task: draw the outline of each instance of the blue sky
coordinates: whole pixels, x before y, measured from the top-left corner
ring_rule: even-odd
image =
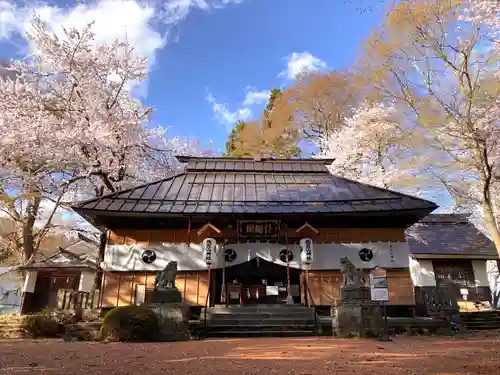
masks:
[[[367,37],[371,28],[377,26],[381,18],[382,6],[377,6],[374,11],[360,12],[358,8],[372,2],[364,0],[174,0],[148,2],[125,0],[86,2],[82,5],[53,2],[19,2],[0,0],[0,51],[3,58],[20,57],[27,51],[23,37],[30,14],[35,10],[55,29],[61,25],[79,25],[88,20],[94,20],[97,39],[108,40],[125,35],[143,53],[150,57],[151,65],[149,81],[142,93],[145,102],[156,107],[155,123],[168,127],[171,134],[199,139],[206,147],[223,148],[229,129],[237,119],[247,120],[257,117],[265,104],[268,90],[293,83],[293,75],[303,69],[327,69],[344,68],[354,61],[361,40]]]
[[[0,58],[22,58],[28,51],[24,36],[34,11],[56,31],[63,26],[81,27],[93,20],[97,41],[110,42],[125,36],[138,52],[149,57],[150,65],[149,80],[140,92],[143,102],[156,108],[154,124],[166,127],[171,135],[188,137],[200,141],[204,147],[222,150],[230,130],[237,119],[250,120],[259,116],[266,103],[269,89],[293,84],[294,75],[305,69],[342,69],[354,62],[362,40],[368,37],[371,29],[378,26],[383,16],[384,0],[111,0],[68,2],[57,2],[0,0]],[[444,207],[452,203],[445,193],[435,199]],[[360,7],[371,7],[368,11],[360,11]]]
[[[292,83],[287,76],[278,75],[287,68],[287,59],[296,54],[309,54],[319,59],[329,68],[344,68],[354,60],[360,41],[379,20],[379,14],[370,12],[360,15],[354,6],[348,6],[341,0],[291,0],[287,1],[249,0],[240,4],[228,7],[224,10],[210,13],[194,12],[177,28],[179,41],[167,47],[165,53],[160,54],[157,67],[152,73],[153,84],[149,88],[149,99],[159,108],[158,119],[163,123],[170,124],[176,134],[198,136],[203,140],[212,139],[216,146],[223,146],[230,124],[217,118],[207,98],[207,93],[211,93],[217,103],[227,105],[226,110],[232,113],[248,108],[242,104],[249,89],[260,92]],[[264,103],[249,106],[254,115],[258,115]]]

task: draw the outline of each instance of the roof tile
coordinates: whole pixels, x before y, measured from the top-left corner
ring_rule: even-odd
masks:
[[[464,219],[464,215],[459,215],[447,214],[441,215],[438,214],[434,215],[429,215],[420,222],[407,231],[407,236],[410,247],[410,252],[415,255],[458,255],[493,258],[498,258],[495,246],[491,240],[487,237],[471,223]]]

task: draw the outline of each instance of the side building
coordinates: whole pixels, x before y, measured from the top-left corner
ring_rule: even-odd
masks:
[[[468,219],[469,215],[457,214],[432,214],[421,220],[417,225],[412,228],[412,234],[407,236],[410,247],[410,268],[415,290],[417,313],[424,315],[436,309],[436,293],[439,288],[448,287],[450,293],[449,297],[457,302],[461,311],[468,312],[492,307],[493,299],[498,300],[498,284],[499,278],[497,266],[498,255],[493,242],[472,224]]]
[[[194,309],[221,303],[253,304],[258,303],[283,303],[292,296],[294,303],[312,304],[327,309],[340,298],[340,258],[347,257],[357,268],[368,271],[377,266],[387,269],[390,309],[405,311],[415,307],[414,289],[410,271],[410,248],[405,239],[405,229],[419,221],[438,207],[433,202],[371,186],[332,175],[326,168],[333,160],[309,159],[266,159],[177,157],[185,166],[185,171],[165,179],[79,203],[73,209],[95,226],[107,229],[107,241],[102,266],[104,273],[101,289],[101,305],[104,309],[122,305],[139,304],[144,301],[146,289],[153,287],[156,272],[164,268],[169,261],[176,261],[179,271],[176,281],[185,301]],[[313,258],[306,261],[301,246],[307,238],[311,241]],[[207,243],[214,247],[209,272],[203,247]],[[309,283],[304,282],[307,267]]]

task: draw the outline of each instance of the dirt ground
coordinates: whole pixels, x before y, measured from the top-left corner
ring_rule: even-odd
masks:
[[[146,343],[134,344],[112,343],[67,343],[57,340],[40,340],[0,341],[0,374],[40,374],[49,375],[62,374],[66,375],[129,374],[137,375],[174,374],[178,375],[185,374],[210,375],[289,374],[413,374],[455,375],[462,374],[500,374],[500,336],[492,337],[444,338],[410,337],[399,337],[388,343],[383,343],[371,340],[343,340],[331,338],[308,338],[286,339],[279,338],[214,340],[171,343]]]

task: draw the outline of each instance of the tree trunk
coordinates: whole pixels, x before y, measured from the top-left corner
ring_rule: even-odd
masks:
[[[29,199],[27,204],[24,223],[23,228],[23,261],[28,262],[32,259],[36,252],[34,237],[34,227],[37,217],[41,200],[41,196],[37,193],[33,198]]]
[[[494,216],[491,202],[488,200],[483,200],[483,213],[486,227],[489,231],[493,241],[496,248],[497,253],[500,257],[500,231],[495,220]]]
[[[97,260],[97,267],[98,271],[95,274],[94,280],[90,292],[90,296],[93,297],[96,290],[99,285],[101,280],[102,280],[103,271],[101,267],[101,263],[104,261],[104,257],[106,245],[107,235],[106,236],[106,231],[105,231],[101,233],[100,238],[100,242],[98,255]],[[102,302],[99,299],[100,296],[98,296],[98,303]]]

